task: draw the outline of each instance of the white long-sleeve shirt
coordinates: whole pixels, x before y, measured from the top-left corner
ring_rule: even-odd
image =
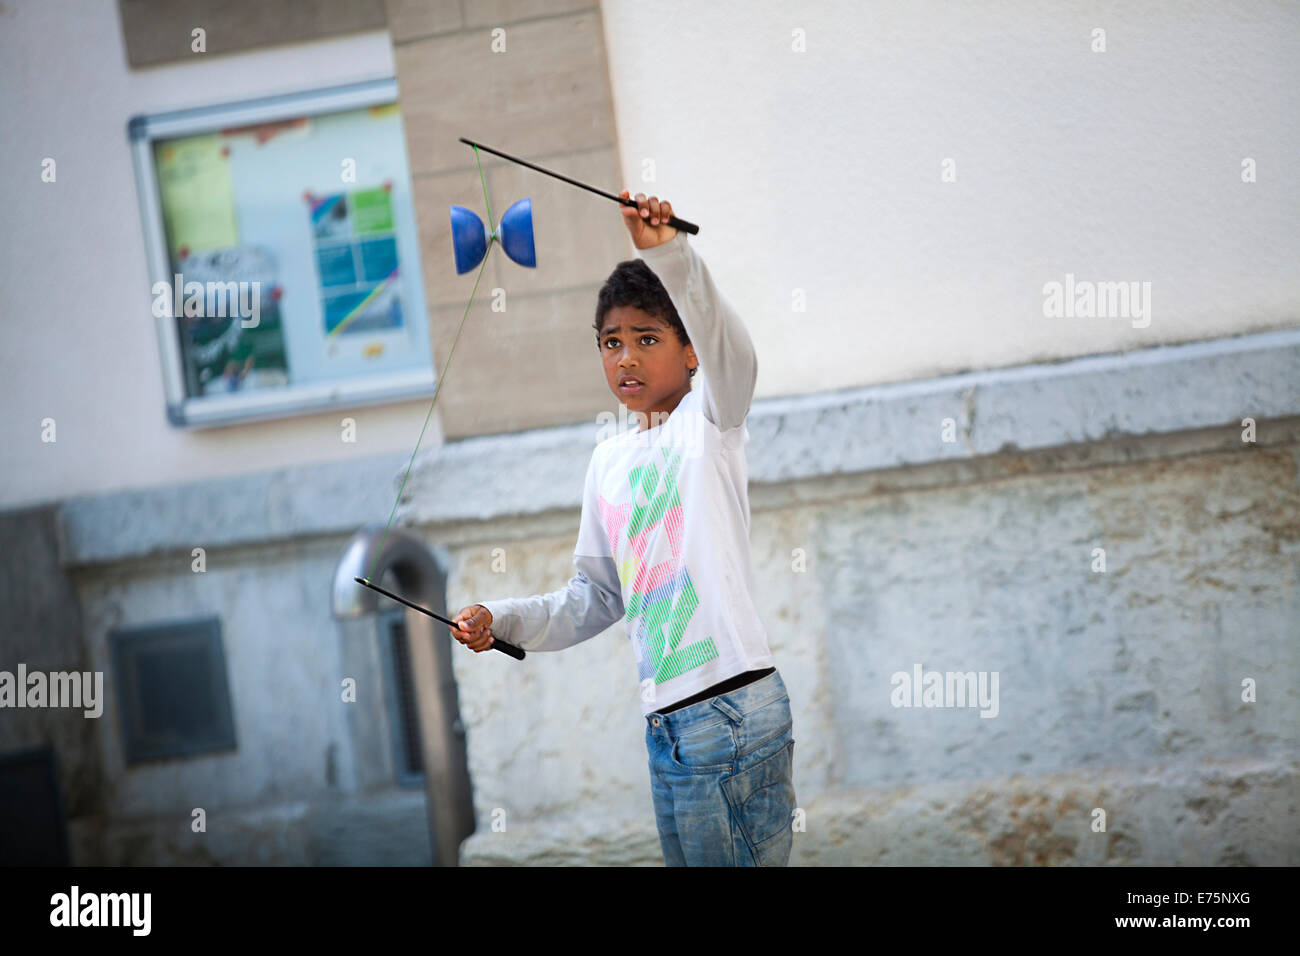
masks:
[[[547,594],[479,602],[491,612],[493,635],[530,651],[555,651],[586,641],[623,620],[635,656],[643,713],[652,713],[742,672],[773,666],[765,632],[754,602],[749,535],[748,470],[744,447],[750,438],[745,423],[754,390],[757,368],[754,346],[739,317],[718,291],[704,263],[680,231],[671,241],[640,252],[668,290],[700,363],[699,381],[660,425],[638,432],[634,423],[596,444],[587,470],[578,538],[574,553],[575,574],[565,587]]]

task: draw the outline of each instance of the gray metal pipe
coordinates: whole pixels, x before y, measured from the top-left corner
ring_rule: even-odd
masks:
[[[410,671],[414,678],[425,777],[427,809],[435,866],[458,866],[460,843],[475,830],[464,726],[459,719],[458,695],[451,663],[451,638],[443,624],[426,615],[407,608],[405,620]],[[377,614],[382,604],[397,608],[402,605],[353,580],[359,576],[449,618],[445,605],[445,575],[420,537],[403,527],[392,527],[384,540],[384,524],[375,523],[365,526],[353,536],[336,568],[332,588],[332,613],[340,620]],[[390,574],[394,582],[384,582]]]

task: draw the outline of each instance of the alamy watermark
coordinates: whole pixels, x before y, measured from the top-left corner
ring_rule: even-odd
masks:
[[[240,326],[245,329],[256,328],[260,323],[261,281],[230,281],[184,282],[182,274],[176,273],[172,283],[161,280],[153,284],[151,291],[154,296],[152,314],[157,318],[171,318],[183,316],[190,318],[216,318],[241,317]]]
[[[56,707],[84,708],[84,717],[99,718],[103,711],[103,672],[54,672],[28,671],[24,663],[18,663],[17,672],[0,671],[0,708],[33,708]]]
[[[895,707],[939,707],[948,708],[980,707],[980,718],[995,718],[999,711],[998,691],[999,672],[976,671],[958,672],[925,671],[920,663],[915,663],[911,673],[899,671],[891,675],[891,704]]]
[[[130,927],[134,936],[148,936],[151,930],[151,892],[111,893],[81,892],[79,886],[74,884],[68,893],[56,893],[51,898],[50,926],[59,927]]]
[[[654,411],[650,412],[634,411],[621,404],[618,413],[603,411],[596,416],[596,423],[599,427],[596,438],[597,444],[616,436],[622,436],[627,447],[647,448],[665,443],[684,458],[691,459],[703,457],[708,448],[705,431],[710,425],[702,414],[685,414],[685,410],[669,412]]]
[[[1066,273],[1065,282],[1051,281],[1043,285],[1043,315],[1048,318],[1129,318],[1133,328],[1147,328],[1151,321],[1151,281],[1113,281],[1095,282],[1084,280],[1076,281],[1073,273]]]

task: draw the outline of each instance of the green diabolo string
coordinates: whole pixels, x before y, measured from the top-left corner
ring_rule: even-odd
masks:
[[[451,359],[469,313],[480,280],[487,263],[493,243],[497,241],[497,236],[495,232],[488,239],[488,247],[486,251],[467,306],[441,374],[438,379],[431,405],[402,482],[380,545],[376,552],[370,572],[364,580],[370,583],[390,529],[410,471],[431,417],[438,395],[445,380]],[[489,223],[495,222],[491,209],[486,188],[486,183],[477,146],[474,146],[476,162],[480,176]]]

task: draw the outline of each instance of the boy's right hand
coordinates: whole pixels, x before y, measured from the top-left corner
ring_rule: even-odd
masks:
[[[492,613],[482,605],[476,604],[465,607],[454,616],[453,620],[459,628],[451,632],[457,640],[476,652],[481,652],[490,648],[494,641],[490,628]]]

